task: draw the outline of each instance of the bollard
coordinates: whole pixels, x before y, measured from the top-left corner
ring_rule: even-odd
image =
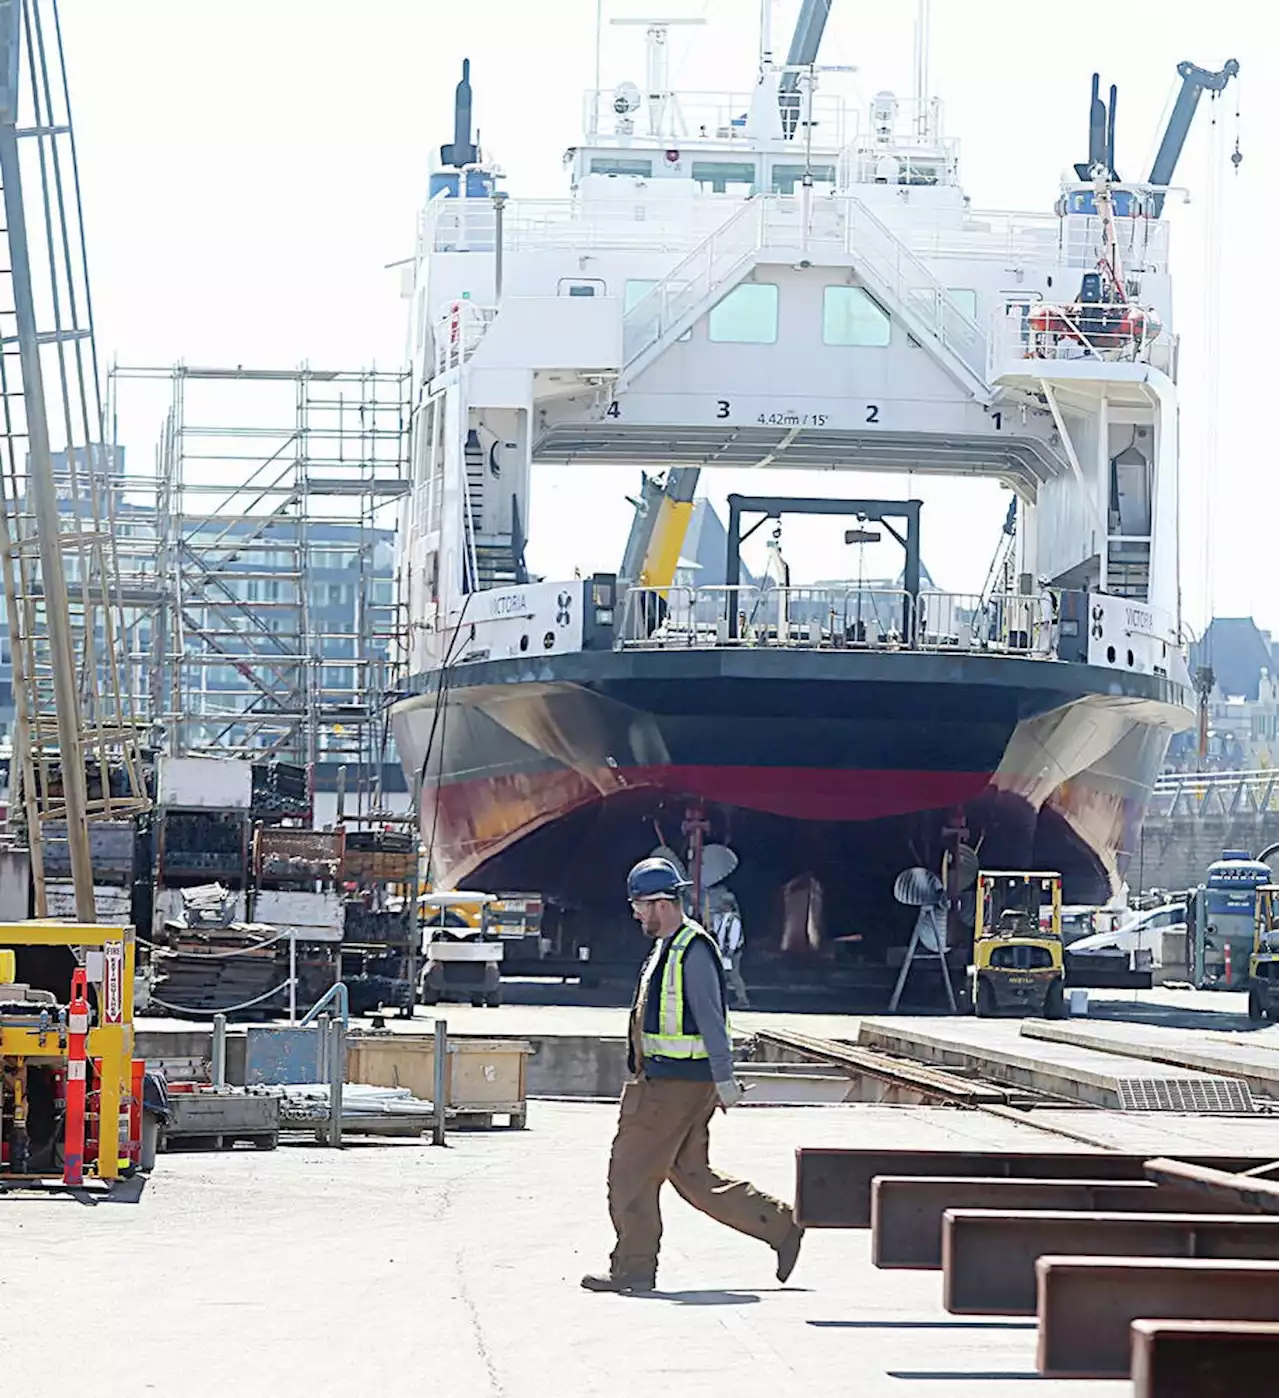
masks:
[[[225,1014],[217,1013],[213,1019],[212,1051],[212,1062],[211,1067],[212,1085],[216,1090],[226,1087],[226,1034],[227,1020]]]
[[[87,1040],[89,1021],[86,972],[82,969],[73,970],[68,1013],[68,1043],[63,1183],[75,1186],[82,1184],[86,1146]]]
[[[329,1020],[327,1031],[330,1103],[329,1143],[331,1147],[340,1147],[342,1143],[343,1086],[345,1075],[345,1027],[336,1015]]]
[[[433,1145],[445,1145],[447,1101],[447,1056],[448,1052],[447,1021],[437,1018],[434,1023],[433,1096]]]

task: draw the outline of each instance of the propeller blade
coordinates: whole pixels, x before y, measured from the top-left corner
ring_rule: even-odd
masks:
[[[979,858],[977,852],[969,845],[961,844],[957,847],[955,866],[955,888],[959,894],[973,888],[976,883],[979,871]]]
[[[702,855],[702,881],[704,888],[710,888],[721,883],[735,871],[739,862],[736,852],[726,845],[718,844],[709,844],[704,847]]]
[[[973,889],[963,893],[955,901],[955,913],[964,926],[973,927],[976,920],[976,893]]]
[[[947,944],[946,931],[946,913],[936,907],[924,907],[918,916],[917,923],[919,945],[931,953],[945,952]]]
[[[894,883],[894,898],[904,905],[925,908],[935,905],[944,894],[944,886],[937,874],[925,867],[916,867],[901,871]]]

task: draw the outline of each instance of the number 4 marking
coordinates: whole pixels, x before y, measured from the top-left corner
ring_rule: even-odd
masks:
[[[615,419],[620,417],[620,407],[617,401],[611,401],[606,411],[606,416]]]

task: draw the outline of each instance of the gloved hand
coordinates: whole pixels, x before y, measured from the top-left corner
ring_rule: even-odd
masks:
[[[745,1089],[734,1078],[726,1081],[717,1081],[715,1084],[717,1092],[720,1098],[720,1107],[724,1109],[737,1105],[745,1095]]]

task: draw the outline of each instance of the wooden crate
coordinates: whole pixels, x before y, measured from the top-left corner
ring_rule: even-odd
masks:
[[[533,1045],[516,1039],[473,1039],[450,1038],[446,1077],[446,1106],[451,1116],[470,1118],[491,1118],[493,1114],[508,1116],[511,1125],[523,1126],[526,1112],[526,1068]],[[406,1088],[421,1100],[432,1101],[434,1077],[434,1039],[426,1036],[388,1035],[351,1035],[347,1041],[347,1082]]]

